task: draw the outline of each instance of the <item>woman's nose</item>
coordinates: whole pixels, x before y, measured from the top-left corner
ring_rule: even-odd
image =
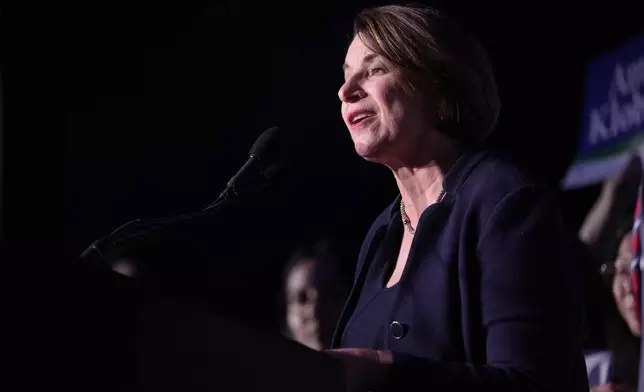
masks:
[[[346,81],[340,88],[338,92],[339,99],[345,103],[354,103],[358,101],[366,96],[366,94],[362,88],[355,83],[351,81]]]

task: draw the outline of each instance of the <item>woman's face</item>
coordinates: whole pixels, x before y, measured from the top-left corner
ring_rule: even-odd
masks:
[[[318,350],[328,347],[345,300],[344,292],[338,289],[338,280],[334,270],[313,259],[303,259],[292,268],[287,278],[286,287],[287,312],[286,316],[287,326],[294,340],[313,349]]]
[[[613,294],[620,313],[632,333],[636,336],[641,336],[641,327],[635,309],[635,298],[632,290],[631,281],[631,271],[630,267],[632,259],[632,235],[627,233],[623,238],[619,248],[617,259],[615,263],[615,269],[612,288]]]
[[[391,63],[375,53],[364,44],[357,35],[348,49],[343,67],[345,81],[338,93],[341,103],[341,112],[345,123],[350,132],[357,153],[365,159],[386,164],[415,155],[415,150],[430,145],[431,130],[435,115],[429,108],[433,107],[417,93],[413,96],[403,90],[399,74]]]

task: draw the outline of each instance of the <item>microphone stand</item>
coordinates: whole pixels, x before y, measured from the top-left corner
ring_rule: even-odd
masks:
[[[147,220],[136,219],[128,222],[120,226],[109,234],[94,241],[88,248],[84,250],[80,256],[81,259],[100,264],[102,266],[106,266],[110,264],[108,255],[112,251],[152,233],[179,223],[185,221],[205,216],[216,212],[222,207],[230,202],[230,198],[220,198],[199,212],[176,215],[157,219]]]
[[[81,253],[80,258],[98,266],[103,269],[110,266],[109,253],[127,244],[131,244],[147,235],[182,222],[216,213],[222,208],[239,201],[270,185],[271,175],[271,170],[267,170],[259,175],[261,181],[255,182],[240,182],[231,180],[215,201],[198,212],[170,216],[157,219],[147,220],[135,219],[120,226],[109,234],[96,240],[86,249]]]

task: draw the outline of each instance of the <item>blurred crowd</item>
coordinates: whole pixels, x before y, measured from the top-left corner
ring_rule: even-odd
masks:
[[[639,261],[638,247],[639,237],[638,230],[633,230],[636,218],[636,205],[641,198],[642,168],[640,160],[635,154],[624,170],[617,176],[603,182],[600,193],[585,219],[578,233],[580,252],[580,260],[585,264],[587,286],[586,295],[587,319],[586,344],[589,381],[594,392],[620,390],[628,391],[637,389],[640,352],[641,325],[637,307],[637,299],[633,291],[632,264],[634,260]]]

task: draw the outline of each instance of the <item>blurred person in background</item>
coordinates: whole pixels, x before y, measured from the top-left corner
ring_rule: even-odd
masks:
[[[349,292],[350,286],[349,278],[342,271],[338,254],[332,250],[328,242],[321,241],[312,246],[305,246],[298,249],[293,253],[285,268],[283,298],[285,305],[285,313],[283,330],[286,336],[314,350],[320,350],[329,348],[335,327]]]
[[[623,238],[619,248],[617,258],[614,264],[614,274],[612,282],[612,290],[620,315],[631,333],[635,336],[641,336],[641,327],[639,318],[635,308],[635,299],[632,287],[632,278],[631,264],[633,260],[633,237],[632,233],[627,233]]]
[[[609,355],[604,358],[609,371],[601,385],[593,386],[593,392],[619,391],[634,391],[638,381],[638,369],[640,346],[641,326],[634,308],[634,297],[631,285],[631,264],[633,256],[633,240],[632,236],[633,214],[642,177],[642,163],[637,153],[633,153],[629,159],[625,168],[617,175],[607,179],[602,183],[600,194],[588,214],[579,232],[579,238],[587,247],[593,264],[600,270],[605,282],[604,287],[595,288],[596,292],[605,289],[611,293],[610,301],[598,301],[587,305],[596,307],[592,312],[601,314],[603,324],[604,340],[606,344],[605,350]]]
[[[625,391],[635,391],[639,381],[638,370],[640,354],[641,324],[635,309],[635,300],[631,283],[631,264],[633,257],[633,240],[631,232],[627,232],[622,238],[614,263],[607,263],[603,265],[603,275],[612,289],[614,302],[605,312],[608,349],[610,356],[610,371],[607,382],[592,389],[593,392]]]

